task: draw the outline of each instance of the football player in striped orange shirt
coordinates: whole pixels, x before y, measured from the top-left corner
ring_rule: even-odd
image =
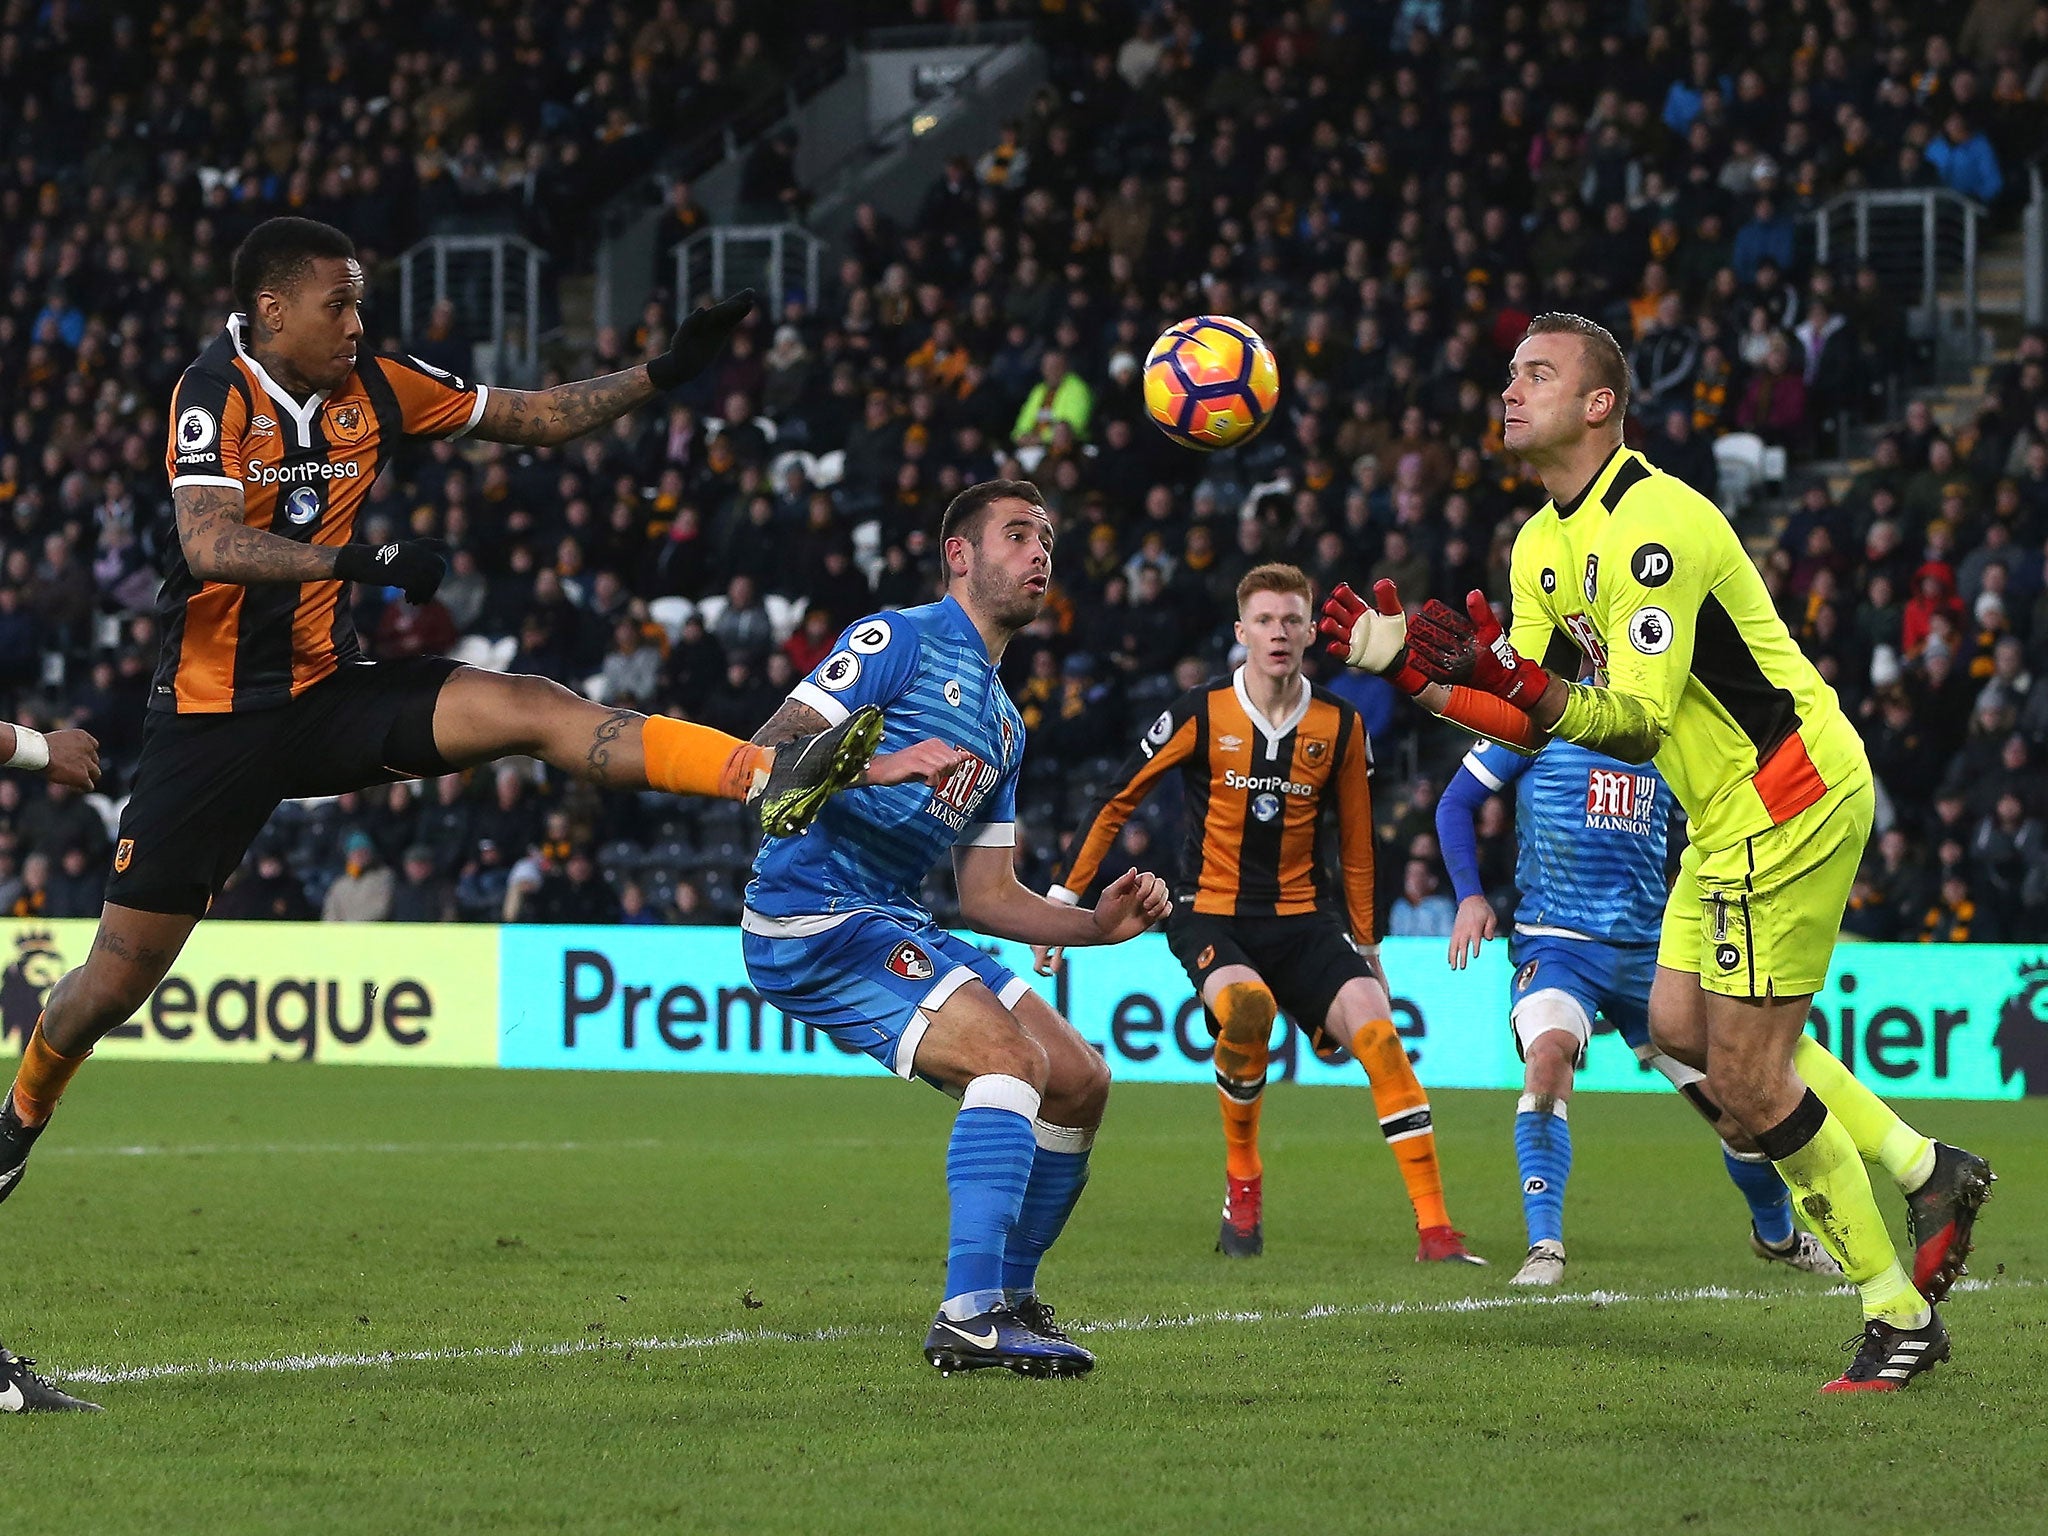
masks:
[[[259,225],[236,251],[230,275],[239,310],[180,379],[171,404],[167,465],[178,530],[158,604],[163,640],[133,792],[124,810],[99,930],[86,962],[55,984],[0,1113],[0,1200],[17,1186],[30,1149],[92,1045],[145,1004],[279,802],[447,773],[507,756],[527,755],[600,786],[758,801],[766,829],[784,836],[806,826],[829,795],[860,783],[940,782],[960,764],[956,750],[929,741],[874,759],[883,722],[868,710],[803,740],[767,749],[685,721],[600,706],[543,677],[498,674],[432,656],[378,663],[363,657],[342,593],[345,581],[397,588],[416,605],[434,596],[447,567],[433,540],[402,540],[375,548],[354,539],[357,516],[382,466],[404,443],[465,437],[538,446],[564,444],[653,400],[707,368],[753,305],[750,290],[687,317],[662,356],[620,372],[533,392],[485,387],[406,356],[363,351],[364,273],[347,234],[309,219],[277,218]]]
[[[1183,775],[1188,837],[1166,936],[1203,1003],[1212,1034],[1226,1149],[1226,1195],[1218,1251],[1246,1258],[1263,1252],[1263,1171],[1258,1132],[1274,1019],[1284,1009],[1326,1060],[1348,1050],[1369,1076],[1379,1127],[1395,1157],[1416,1213],[1420,1260],[1482,1264],[1451,1225],[1443,1197],[1430,1105],[1394,1026],[1375,935],[1370,741],[1355,709],[1305,677],[1304,657],[1315,637],[1311,582],[1293,565],[1267,563],[1239,583],[1236,637],[1248,650],[1241,668],[1181,695],[1150,727],[1106,800],[1074,835],[1070,865],[1052,896],[1077,901],[1089,888],[1125,822],[1170,770]]]

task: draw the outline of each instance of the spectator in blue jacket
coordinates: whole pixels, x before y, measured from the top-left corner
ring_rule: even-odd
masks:
[[[1950,189],[1986,204],[1994,202],[2002,191],[2004,183],[1996,152],[1989,139],[1980,131],[1974,130],[1961,111],[1951,111],[1945,121],[1942,134],[1928,145],[1925,155]]]
[[[1795,226],[1791,217],[1778,209],[1769,194],[1755,199],[1752,218],[1737,231],[1733,245],[1732,264],[1737,280],[1746,285],[1754,282],[1759,264],[1767,257],[1775,262],[1781,271],[1793,271],[1795,248]]]

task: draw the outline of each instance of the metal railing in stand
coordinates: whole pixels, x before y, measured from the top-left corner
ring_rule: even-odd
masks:
[[[1985,211],[1976,201],[1945,188],[1850,192],[1833,198],[1815,214],[1816,258],[1822,266],[1848,259],[1874,267],[1885,288],[1909,304],[1909,330],[1932,346],[1938,375],[1965,371],[1978,360],[1978,224]],[[1961,273],[1961,305],[1945,310],[1941,298],[1945,276]]]
[[[2028,168],[2031,197],[2023,213],[2024,321],[2030,327],[2048,324],[2048,174],[2044,174],[2044,165],[2048,165],[2048,150],[2033,159]]]
[[[416,337],[425,329],[432,306],[445,300],[454,306],[456,331],[479,351],[478,369],[514,384],[530,384],[538,378],[541,331],[541,268],[547,257],[537,246],[514,234],[431,235],[400,256],[400,330],[408,338]]]
[[[822,241],[798,223],[763,225],[722,225],[702,230],[674,246],[676,292],[680,311],[686,313],[707,293],[715,299],[749,286],[766,295],[771,324],[778,321],[786,300],[797,295],[808,310],[818,301]]]

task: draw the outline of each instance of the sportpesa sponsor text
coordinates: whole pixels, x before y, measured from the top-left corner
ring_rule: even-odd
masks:
[[[1317,793],[1316,786],[1275,775],[1246,775],[1233,770],[1226,770],[1225,779],[1227,787],[1256,792],[1275,792],[1301,797],[1311,797]]]
[[[307,461],[287,466],[266,466],[259,460],[251,459],[245,467],[244,477],[250,484],[291,484],[316,480],[357,479],[364,473],[360,462],[352,459],[337,463],[322,461]]]

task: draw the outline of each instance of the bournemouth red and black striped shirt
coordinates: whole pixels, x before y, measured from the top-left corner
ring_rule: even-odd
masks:
[[[405,356],[369,355],[335,391],[294,398],[242,349],[243,316],[237,315],[181,377],[173,397],[166,461],[171,486],[214,485],[241,491],[246,525],[293,540],[327,546],[345,545],[384,460],[403,440],[460,437],[481,419],[488,390]],[[163,643],[150,701],[152,709],[180,713],[225,713],[281,706],[362,654],[339,581],[245,585],[196,579],[173,539],[157,606]]]

